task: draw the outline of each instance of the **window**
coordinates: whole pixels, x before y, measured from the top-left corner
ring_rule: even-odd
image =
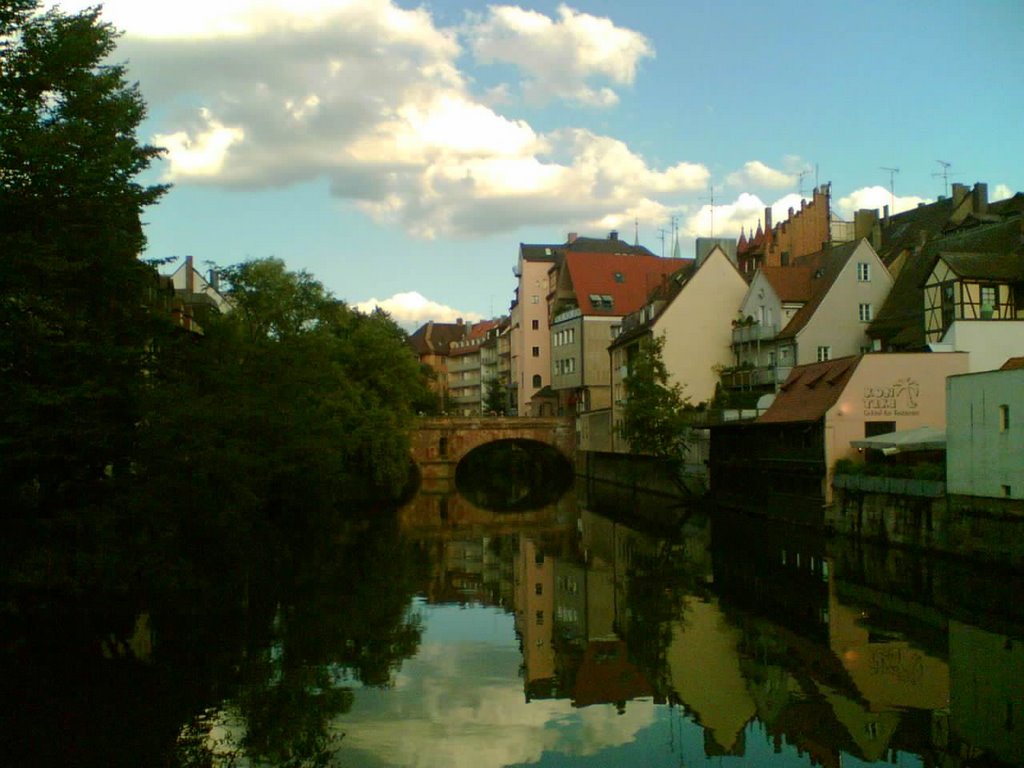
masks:
[[[532,378],[532,383],[533,387],[538,388],[542,387],[542,378],[540,374],[535,374]]]
[[[535,615],[535,621],[537,626],[542,626],[544,623],[544,611],[537,611]]]
[[[543,584],[541,583],[536,583],[535,586],[535,594],[538,595],[542,595],[543,593]]]
[[[1009,405],[1004,404],[999,406],[999,426],[1000,432],[1005,432],[1009,430],[1010,422],[1010,416]]]
[[[615,272],[613,276],[616,283],[624,283],[625,278],[622,272]]]
[[[817,361],[820,362],[827,361],[831,359],[831,346],[817,346]]]
[[[857,267],[857,280],[860,282],[870,282],[870,263],[864,262],[858,262]]]
[[[980,287],[981,307],[981,318],[986,319],[990,319],[998,308],[997,290],[995,285],[984,285]]]
[[[532,349],[532,357],[536,358],[541,356],[540,355],[540,348],[537,346],[533,346]]]
[[[621,331],[621,325],[611,325],[610,328],[610,338],[613,339],[617,338]]]
[[[539,320],[534,319],[531,323],[532,330],[539,330]]]
[[[539,304],[540,299],[539,295],[532,295],[531,298],[531,303],[535,304]]]
[[[1012,494],[1012,489],[1010,485],[1005,484],[1001,485],[1003,497],[1010,498]]]
[[[867,322],[871,321],[873,312],[871,303],[859,303],[859,318],[861,322]]]

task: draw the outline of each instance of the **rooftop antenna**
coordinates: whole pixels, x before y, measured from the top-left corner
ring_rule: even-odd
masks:
[[[635,217],[634,224],[635,235],[634,244],[635,248],[639,246],[639,237],[638,233],[639,229],[638,221],[638,217]]]
[[[950,175],[949,170],[951,163],[940,160],[935,161],[942,166],[942,171],[931,175],[934,177],[942,177],[944,182],[944,196],[948,196],[948,179]]]
[[[672,230],[673,243],[672,258],[680,258],[679,229],[679,215],[674,215],[670,218]]]
[[[661,256],[664,257],[665,253],[665,243],[667,231],[663,228],[661,228],[657,230],[658,232],[658,238],[661,242]]]
[[[895,207],[894,180],[894,176],[900,172],[900,168],[886,167],[880,167],[880,169],[889,173],[890,177],[890,190],[891,200],[890,205],[892,214],[896,214]]]
[[[810,173],[808,170],[801,170],[798,175],[798,191],[801,198],[804,197],[803,186],[803,178]]]
[[[709,197],[700,197],[701,200],[710,200],[710,237],[714,238],[714,203],[715,199],[714,194],[714,186],[709,184]]]

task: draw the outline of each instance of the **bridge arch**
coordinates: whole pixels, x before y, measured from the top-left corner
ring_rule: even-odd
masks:
[[[519,440],[543,443],[554,448],[572,464],[575,460],[576,435],[573,419],[565,417],[533,418],[482,417],[443,417],[421,419],[412,436],[412,456],[420,470],[423,482],[428,485],[433,481],[454,482],[456,466],[473,450],[489,443],[507,440]]]

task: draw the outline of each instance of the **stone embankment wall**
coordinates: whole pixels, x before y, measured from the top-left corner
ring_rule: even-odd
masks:
[[[592,451],[578,451],[576,458],[576,474],[591,480],[611,483],[624,487],[651,493],[683,498],[698,497],[703,495],[706,489],[703,476],[688,474],[680,475],[678,469],[669,463],[655,457],[632,454]]]
[[[837,483],[832,504],[825,511],[825,527],[842,534],[895,545],[907,546],[968,557],[974,560],[1024,568],[1024,505],[1021,501],[935,494],[933,489],[900,488],[882,489],[842,487]]]

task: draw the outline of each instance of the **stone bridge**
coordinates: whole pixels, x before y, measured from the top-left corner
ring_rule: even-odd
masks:
[[[570,463],[574,462],[576,441],[574,420],[567,417],[530,418],[512,417],[443,417],[421,419],[412,436],[412,456],[419,468],[424,484],[429,485],[435,481],[454,482],[455,470],[459,462],[474,449],[489,443],[505,440],[524,440],[542,443],[556,448]]]

